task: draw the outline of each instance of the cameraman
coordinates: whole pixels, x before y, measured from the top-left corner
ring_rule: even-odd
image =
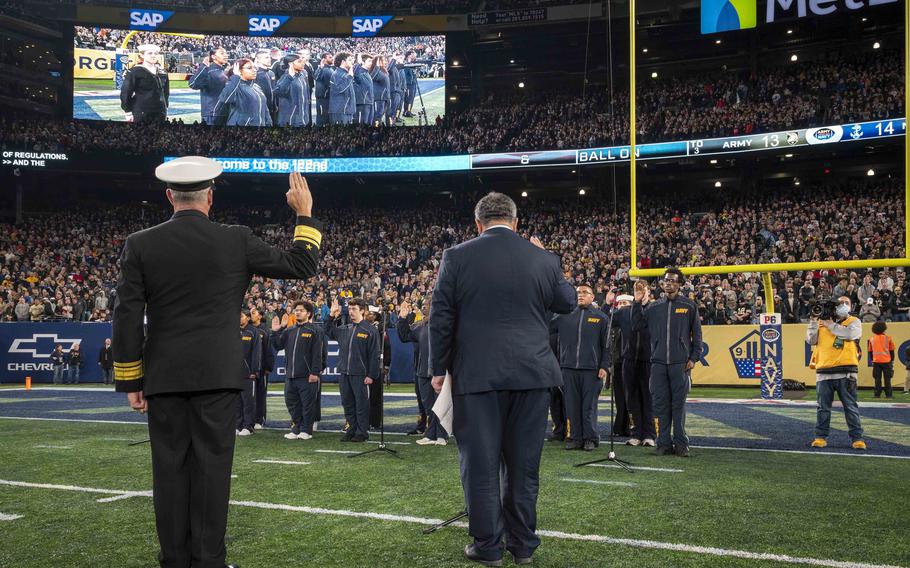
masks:
[[[818,312],[811,313],[807,331],[807,343],[816,346],[816,364],[817,422],[815,430],[815,438],[811,444],[812,448],[824,448],[827,444],[826,439],[829,433],[831,408],[835,391],[843,405],[853,449],[866,450],[856,396],[857,390],[859,352],[857,344],[862,334],[862,325],[859,319],[850,315],[851,301],[847,296],[841,296],[836,301],[836,307],[833,314],[834,320],[826,319],[819,320]],[[832,316],[823,312],[820,317]]]

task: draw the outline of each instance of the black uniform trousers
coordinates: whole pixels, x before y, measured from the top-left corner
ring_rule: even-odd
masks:
[[[553,422],[552,440],[564,440],[566,436],[567,419],[566,414],[563,387],[553,387],[548,390],[550,390],[549,409],[551,418]]]
[[[255,384],[255,380],[251,379],[244,379],[244,388],[240,392],[240,396],[237,407],[236,422],[236,430],[247,429],[252,431],[255,423],[255,400],[254,396]]]
[[[369,394],[368,385],[364,384],[365,375],[353,375],[341,374],[339,381],[341,399],[346,421],[350,426],[348,433],[353,436],[367,437],[369,426]]]
[[[448,439],[448,434],[432,410],[438,396],[432,386],[432,377],[417,377],[415,383],[418,388],[419,399],[421,402],[421,411],[425,413],[425,437],[432,440],[440,439]]]
[[[657,447],[671,448],[674,444],[677,448],[688,448],[689,441],[685,432],[686,398],[691,386],[690,376],[686,370],[686,363],[668,365],[659,363],[651,363],[650,389],[654,411],[658,421],[658,430]],[[672,441],[671,438],[671,424],[672,426]]]
[[[313,425],[317,417],[317,402],[319,394],[319,381],[310,383],[307,376],[303,378],[287,379],[285,383],[285,402],[292,420],[292,433],[297,434],[303,432],[313,435]]]
[[[389,102],[382,100],[374,101],[374,113],[373,117],[374,121],[379,121],[379,124],[386,125],[387,117],[387,109]]]
[[[884,386],[885,396],[888,398],[892,398],[892,380],[894,372],[892,363],[873,363],[874,393],[874,397],[880,397],[883,389],[882,386],[882,381],[884,378]]]
[[[267,417],[267,400],[268,378],[268,374],[264,373],[260,373],[255,382],[254,398],[255,402],[255,423],[258,424],[264,425]]]
[[[630,429],[629,410],[626,403],[626,390],[622,378],[614,375],[613,388],[615,411],[612,427],[612,431],[615,436],[625,437],[630,435]]]
[[[356,107],[356,113],[354,119],[354,123],[357,124],[372,125],[373,121],[373,104],[367,104],[363,105],[359,104]]]
[[[541,541],[535,533],[540,461],[547,424],[547,408],[549,400],[549,388],[519,391],[492,391],[454,396],[454,434],[458,441],[461,476],[469,520],[469,532],[480,555],[486,559],[499,559],[502,555],[501,540],[507,536],[507,549],[516,557],[530,557]]]
[[[564,385],[563,390],[566,419],[566,439],[576,442],[592,441],[598,444],[600,439],[597,423],[597,400],[603,385],[597,375],[597,370],[589,370],[567,369],[563,368],[562,372]]]
[[[631,358],[623,358],[622,381],[624,386],[626,405],[632,417],[631,437],[641,440],[646,439],[655,439],[656,435],[654,424],[654,416],[649,385],[650,371],[650,362]]]
[[[390,125],[394,125],[396,118],[396,114],[401,110],[402,100],[402,94],[400,93],[393,92],[391,96],[391,103],[390,107],[388,111],[388,118]]]
[[[153,497],[160,548],[159,561],[163,568],[224,568],[226,553],[225,542],[232,463],[235,443],[234,424],[238,401],[237,390],[188,393],[161,394],[148,397],[148,425],[151,441],[153,480]]]

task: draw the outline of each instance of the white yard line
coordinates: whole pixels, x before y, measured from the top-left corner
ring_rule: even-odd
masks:
[[[853,453],[823,451],[801,450],[772,449],[768,448],[749,448],[731,447],[709,446],[699,446],[693,445],[692,448],[719,450],[758,452],[785,453],[790,454],[815,455],[856,457],[865,458],[880,458],[910,460],[910,456],[897,456],[889,455],[864,453],[860,451],[853,451]]]
[[[629,466],[631,470],[668,473],[682,473],[685,471],[681,469],[666,468],[662,468],[639,466]],[[624,467],[616,464],[589,464],[584,467],[596,467],[616,469],[625,469]]]
[[[328,450],[320,449],[318,450],[313,450],[317,453],[340,454],[356,454],[361,453],[356,451],[336,450]]]
[[[72,446],[52,445],[35,445],[34,448],[43,449],[54,449],[65,450],[72,449]]]
[[[136,497],[152,497],[152,491],[146,491],[142,492],[128,492],[118,495],[110,497],[97,499],[96,502],[101,503],[107,503],[131,498]]]
[[[711,556],[828,567],[833,568],[904,568],[899,566],[813,558],[701,546],[681,543],[673,543],[647,540],[619,538],[602,535],[570,533],[559,531],[539,530],[538,535],[552,539],[582,541],[625,546],[637,548],[663,550]],[[230,505],[268,510],[277,510],[320,515],[361,518],[384,521],[399,522],[430,526],[436,525],[444,521],[438,519],[401,515],[320,508],[251,501],[230,501]],[[150,492],[142,492],[86,488],[75,486],[40,484],[4,480],[0,480],[0,485],[10,485],[20,487],[67,490],[79,492],[102,493],[133,496]],[[453,526],[467,527],[467,523],[459,522]]]
[[[608,481],[584,479],[572,478],[560,478],[559,480],[564,482],[603,485],[626,487],[638,487],[637,483],[617,481]]]
[[[16,520],[22,518],[22,515],[18,515],[10,514],[0,513],[0,521],[11,521]]]
[[[312,462],[296,461],[281,460],[273,459],[260,459],[256,460],[253,460],[252,463],[268,464],[289,465],[310,465]]]

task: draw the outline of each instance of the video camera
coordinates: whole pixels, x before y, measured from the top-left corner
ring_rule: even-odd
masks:
[[[427,66],[438,65],[444,65],[446,61],[435,60],[431,60],[416,60],[412,62],[408,63],[403,63],[400,67],[407,68],[419,68]]]
[[[810,302],[810,316],[822,320],[833,320],[836,314],[836,310],[839,302],[833,299],[824,299],[820,300],[814,300]]]

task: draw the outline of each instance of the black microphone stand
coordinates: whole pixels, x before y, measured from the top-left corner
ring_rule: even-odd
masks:
[[[378,452],[383,452],[388,453],[400,459],[402,459],[397,451],[388,447],[384,438],[384,382],[383,377],[380,377],[372,383],[382,389],[380,395],[380,444],[375,448],[355,454],[349,455],[346,457],[354,458]],[[384,365],[384,345],[387,326],[387,321],[388,315],[387,311],[383,308],[380,326],[380,375],[383,375]]]
[[[615,382],[620,378],[612,377],[610,388],[610,425],[609,448],[608,457],[574,465],[577,467],[581,467],[606,462],[612,462],[631,474],[634,472],[630,463],[617,457],[614,446],[614,415],[615,393]],[[608,337],[607,344],[612,351],[613,321],[617,308],[613,308],[610,315]]]

